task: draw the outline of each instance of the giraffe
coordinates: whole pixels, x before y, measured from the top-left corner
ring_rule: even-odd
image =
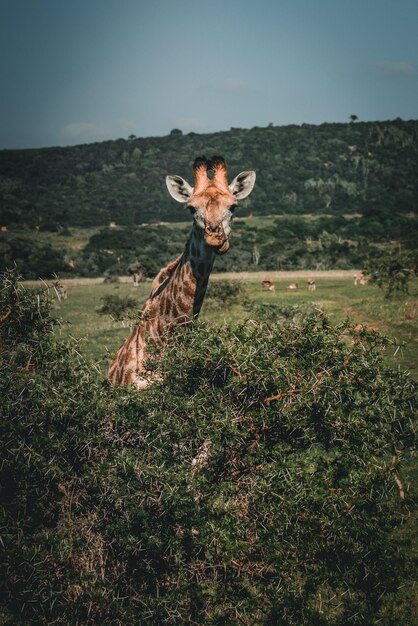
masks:
[[[229,247],[229,235],[231,231],[233,215],[237,202],[250,194],[254,186],[256,175],[254,170],[246,170],[237,175],[229,186],[228,184],[226,163],[222,157],[215,156],[210,159],[199,157],[194,161],[194,188],[181,177],[172,175],[166,177],[166,182],[169,193],[177,201],[186,204],[193,216],[193,223],[190,235],[182,254],[159,272],[153,281],[150,295],[142,309],[140,318],[129,337],[124,342],[109,365],[108,380],[113,385],[133,384],[138,390],[146,388],[152,381],[144,364],[148,357],[147,346],[151,342],[157,345],[166,340],[170,330],[179,325],[186,324],[193,318],[198,316],[203,303],[209,279],[216,256],[225,254]]]

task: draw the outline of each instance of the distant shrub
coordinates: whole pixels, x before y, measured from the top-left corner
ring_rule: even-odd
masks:
[[[151,258],[146,256],[141,255],[137,257],[137,261],[140,265],[142,271],[145,277],[150,278],[154,278],[160,269],[159,265]]]
[[[116,320],[122,319],[128,311],[139,308],[139,304],[137,300],[129,296],[120,296],[111,294],[107,294],[101,298],[103,303],[97,312],[102,315],[109,315]]]
[[[102,281],[106,284],[112,284],[119,283],[119,278],[118,274],[107,269],[104,273],[104,281]]]
[[[63,273],[67,271],[68,267],[65,262],[63,252],[55,249],[49,244],[42,244],[33,240],[28,236],[11,236],[0,240],[0,271],[3,272],[9,268],[16,267],[25,279],[51,278],[55,275]]]
[[[397,251],[391,254],[369,261],[365,271],[370,277],[372,282],[376,283],[379,287],[385,290],[386,297],[391,297],[394,293],[400,291],[408,294],[410,280],[413,276],[418,274],[418,251],[407,250],[403,252]]]
[[[311,314],[315,311],[320,312],[319,308],[314,309],[310,304],[297,304],[281,305],[273,303],[265,304],[260,304],[250,300],[246,300],[243,304],[245,310],[256,319],[261,321],[270,323],[297,322],[302,322],[304,317]]]
[[[58,232],[58,236],[67,237],[71,237],[73,236],[73,232],[68,227],[64,227]]]
[[[92,235],[82,254],[81,264],[87,272],[91,272],[92,259],[99,273],[129,273],[131,266],[140,264],[144,276],[153,278],[161,267],[180,254],[184,246],[185,237],[180,229],[171,229],[165,226],[150,225],[146,227],[123,227],[116,229],[104,229]]]
[[[218,280],[210,282],[208,289],[206,299],[220,305],[225,304],[230,304],[244,297],[246,294],[241,281]]]
[[[393,530],[400,527],[411,503],[400,501],[401,453],[393,450],[415,443],[417,385],[401,372],[385,369],[380,354],[381,339],[375,332],[331,325],[325,315],[315,310],[296,322],[293,315],[281,324],[251,320],[235,328],[195,324],[174,336],[156,362],[164,378],[143,392],[108,387],[101,373],[80,357],[76,348],[55,342],[50,306],[44,293],[23,289],[9,273],[4,279],[0,294],[0,395],[2,399],[0,490],[1,551],[0,594],[6,624],[222,624],[312,626],[413,624],[414,604],[405,569],[409,557],[408,546],[402,547]],[[402,580],[403,596],[396,591]]]
[[[61,225],[56,221],[52,219],[46,219],[40,222],[39,226],[39,230],[42,232],[49,232],[58,233],[61,229]]]

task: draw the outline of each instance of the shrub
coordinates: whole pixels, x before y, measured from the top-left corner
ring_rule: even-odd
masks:
[[[403,373],[385,369],[379,352],[382,340],[375,332],[331,325],[325,315],[315,310],[298,321],[286,313],[287,322],[249,321],[234,329],[195,323],[188,332],[178,332],[153,365],[162,369],[162,380],[141,393],[108,387],[100,373],[82,359],[75,348],[57,343],[52,333],[54,324],[46,296],[17,287],[10,275],[5,278],[0,301],[1,364],[0,393],[4,403],[1,425],[1,515],[3,566],[0,576],[0,593],[8,624],[240,624],[327,625],[412,623],[413,603],[391,603],[404,570],[407,554],[392,531],[400,526],[410,503],[401,501],[395,477],[402,480],[400,465],[392,461],[393,449],[413,445],[415,438],[416,385]]]
[[[127,312],[139,308],[139,304],[137,300],[129,296],[122,296],[107,294],[101,298],[103,304],[97,312],[102,315],[109,315],[116,320],[121,320],[125,316]]]
[[[309,304],[300,304],[279,305],[275,303],[261,304],[247,299],[243,304],[243,308],[247,311],[253,319],[262,320],[265,322],[273,324],[286,322],[301,323],[305,317],[314,312],[316,310],[318,313],[322,310],[318,307],[314,308]]]
[[[108,270],[107,270],[103,273],[104,277],[104,281],[103,279],[104,284],[114,284],[119,283],[119,277],[117,271],[117,267],[115,267]]]
[[[58,236],[67,237],[71,237],[73,236],[73,232],[66,226],[62,228],[61,229],[58,233]]]
[[[224,280],[210,282],[207,294],[207,300],[211,301],[211,304],[218,304],[220,305],[231,304],[244,297],[245,295],[245,291],[240,281]]]
[[[389,255],[370,260],[366,269],[367,274],[369,274],[372,282],[376,283],[379,287],[385,290],[385,296],[390,297],[396,292],[400,291],[408,293],[410,280],[413,276],[418,274],[418,255],[416,251],[408,250],[404,252],[396,251]]]
[[[42,244],[27,237],[23,236],[11,236],[0,241],[0,272],[4,272],[8,268],[13,267],[17,267],[25,279],[50,278],[63,272],[68,271],[68,267],[65,262],[63,252],[55,249],[49,244]]]

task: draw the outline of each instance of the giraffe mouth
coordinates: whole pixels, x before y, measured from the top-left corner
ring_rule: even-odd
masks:
[[[213,236],[207,235],[205,238],[205,244],[215,249],[216,254],[224,254],[228,250],[229,246],[229,242],[227,238],[223,239],[218,236]]]
[[[228,251],[229,247],[229,242],[227,239],[217,248],[216,253],[220,255],[224,254]]]

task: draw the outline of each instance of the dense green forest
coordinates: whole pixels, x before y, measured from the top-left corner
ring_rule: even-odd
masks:
[[[273,214],[322,212],[335,213],[359,212],[365,214],[388,212],[407,212],[415,210],[418,193],[416,170],[418,159],[418,121],[377,122],[291,126],[244,129],[233,128],[229,131],[210,134],[183,133],[174,129],[169,136],[123,139],[73,147],[32,150],[8,150],[0,152],[0,177],[1,223],[6,225],[21,224],[49,229],[67,225],[80,226],[102,225],[114,221],[120,224],[142,223],[184,219],[182,208],[169,198],[164,181],[167,173],[178,174],[190,180],[193,160],[200,153],[225,155],[232,176],[244,169],[254,168],[257,172],[257,184],[253,194],[242,209],[242,213]]]
[[[229,131],[210,134],[183,133],[176,128],[167,137],[131,138],[72,147],[0,152],[0,225],[7,226],[8,232],[0,234],[0,270],[16,263],[25,278],[48,277],[53,273],[91,276],[104,273],[126,273],[138,259],[145,273],[150,275],[182,251],[188,228],[173,228],[159,222],[180,222],[189,218],[183,207],[169,198],[165,184],[166,173],[177,173],[192,182],[192,162],[198,154],[223,154],[228,162],[231,177],[245,169],[257,170],[257,181],[253,194],[241,204],[233,234],[233,244],[227,256],[216,264],[216,270],[324,269],[361,267],[377,256],[394,241],[404,247],[413,249],[418,238],[416,213],[418,196],[418,120],[385,122],[309,125],[245,129],[233,128]],[[72,228],[101,228],[82,249],[74,250],[70,243]],[[69,245],[47,245],[38,234],[53,232]],[[269,217],[264,223],[251,217]],[[116,229],[107,228],[112,221],[118,225]]]

